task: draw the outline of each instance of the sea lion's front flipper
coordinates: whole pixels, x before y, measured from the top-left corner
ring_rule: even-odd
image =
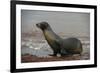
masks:
[[[62,45],[62,41],[61,41],[57,39],[55,42],[55,43],[57,46],[57,53],[61,54]]]
[[[61,40],[60,42],[58,39],[54,40],[54,44],[53,45],[57,48],[53,49],[53,54],[49,54],[49,56],[57,56],[58,52],[60,55],[61,51],[61,46],[60,48],[61,44]]]

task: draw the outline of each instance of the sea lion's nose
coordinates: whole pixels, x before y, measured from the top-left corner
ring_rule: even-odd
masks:
[[[35,25],[38,26],[38,24]]]

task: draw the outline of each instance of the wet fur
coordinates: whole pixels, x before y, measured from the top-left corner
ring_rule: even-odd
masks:
[[[82,50],[82,46],[81,41],[76,38],[71,38],[63,39],[60,37],[55,33],[53,31],[50,26],[47,22],[39,22],[41,23],[37,23],[36,26],[42,30],[45,37],[45,38],[50,46],[52,48],[53,52],[52,56],[57,56],[58,53],[62,55],[60,56],[71,55],[76,54],[80,54],[81,56]]]

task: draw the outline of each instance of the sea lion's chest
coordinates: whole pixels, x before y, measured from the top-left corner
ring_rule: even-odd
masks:
[[[60,43],[58,42],[62,40],[56,35],[56,34],[51,31],[46,30],[44,33],[45,38],[50,46],[53,50],[57,50],[60,49],[58,43]]]
[[[46,31],[45,30],[44,35],[46,39],[49,44],[53,44],[55,42],[56,38],[54,34],[50,31]]]

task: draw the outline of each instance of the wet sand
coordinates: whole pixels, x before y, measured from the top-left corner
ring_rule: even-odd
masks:
[[[42,57],[38,57],[34,55],[26,54],[27,55],[22,55],[21,61],[22,63],[35,62],[44,62],[57,61],[65,61],[78,60],[88,60],[89,58],[90,57],[86,57],[90,54],[86,54],[81,56],[77,55],[69,56],[60,57],[52,56]]]

